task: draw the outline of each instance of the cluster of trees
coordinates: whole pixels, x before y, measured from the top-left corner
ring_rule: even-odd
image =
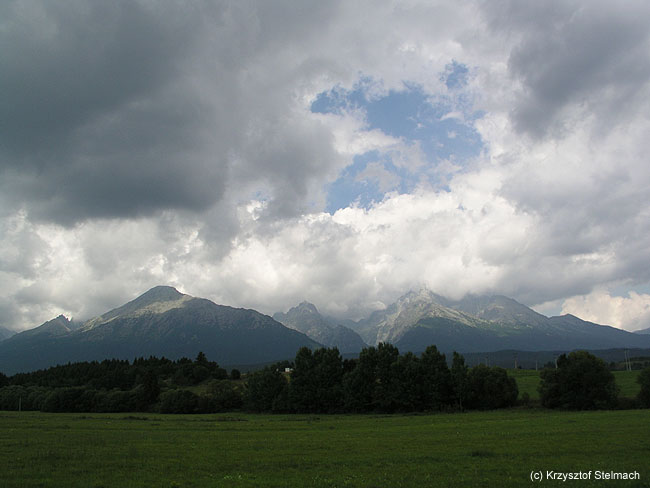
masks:
[[[616,406],[618,398],[618,389],[613,375],[604,361],[585,351],[576,351],[568,355],[564,354],[557,359],[557,369],[544,369],[540,375],[540,399],[543,406],[550,408],[559,408],[581,410],[611,408]]]
[[[38,410],[52,412],[120,412],[156,410],[165,413],[183,413],[223,411],[242,407],[243,387],[238,381],[241,373],[237,370],[232,370],[230,375],[215,362],[208,361],[204,353],[199,353],[195,361],[185,358],[175,361],[164,358],[139,358],[131,362],[124,360],[111,360],[74,363],[28,373],[17,374],[9,378],[0,373],[0,410]],[[200,395],[190,390],[199,388]]]
[[[501,368],[481,366],[469,369],[461,355],[454,353],[452,368],[448,367],[445,356],[432,345],[420,357],[410,353],[402,355],[391,343],[363,349],[357,360],[343,360],[338,349],[300,349],[292,363],[287,361],[270,366],[241,378],[240,372],[234,369],[230,374],[200,353],[194,361],[185,358],[177,361],[154,357],[137,359],[133,362],[117,360],[77,363],[9,377],[0,375],[0,409],[39,410],[53,412],[105,412],[156,411],[164,413],[207,413],[241,409],[258,412],[398,412],[467,409],[488,409],[512,406],[516,403],[518,392],[516,382]]]
[[[543,370],[540,375],[540,400],[542,405],[548,408],[557,408],[577,410],[610,409],[619,405],[618,390],[615,379],[607,364],[601,359],[585,351],[575,351],[560,356],[557,361],[557,367],[553,369],[549,368]],[[650,407],[650,368],[646,368],[639,375],[637,380],[641,386],[637,399],[637,405],[646,408]],[[635,406],[632,402],[629,406]]]
[[[283,374],[282,368],[271,366],[250,375],[247,382],[245,405],[247,409],[259,412],[292,412],[315,413],[354,412],[405,412],[462,409],[492,409],[515,405],[518,394],[517,384],[502,368],[481,366],[468,369],[462,356],[454,352],[452,365],[449,369],[444,353],[440,353],[435,346],[430,346],[420,357],[410,353],[400,355],[397,347],[381,342],[377,347],[364,348],[356,360],[343,360],[337,349],[320,349],[313,351],[304,347],[297,352],[290,376]]]
[[[419,356],[409,353],[401,355],[394,345],[383,343],[375,347],[365,348],[355,360],[343,360],[337,348],[300,349],[293,362],[285,361],[243,376],[236,368],[229,373],[200,353],[194,361],[186,358],[175,361],[153,357],[132,361],[112,360],[77,363],[8,377],[0,373],[0,410],[38,410],[52,412],[114,412],[157,411],[163,413],[211,413],[241,409],[257,412],[336,413],[442,411],[476,409],[495,409],[513,406],[517,403],[518,389],[515,381],[503,368],[480,365],[469,369],[460,354],[454,352],[450,368],[445,357],[432,345]],[[612,408],[617,406],[618,392],[614,377],[602,360],[583,350],[558,357],[557,366],[542,370],[539,390],[541,404],[547,408],[584,409]],[[637,378],[642,387],[636,401],[639,406],[650,407],[650,368],[646,368]]]

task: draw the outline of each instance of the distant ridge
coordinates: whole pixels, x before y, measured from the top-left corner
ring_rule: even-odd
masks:
[[[286,326],[299,331],[316,341],[328,347],[337,347],[341,353],[359,353],[366,345],[360,336],[356,332],[349,328],[339,324],[334,324],[322,317],[314,305],[308,302],[302,302],[297,306],[292,308],[286,313],[274,313],[273,318]]]
[[[0,370],[6,374],[43,368],[68,362],[98,360],[107,358],[130,359],[151,355],[176,359],[184,356],[192,358],[202,351],[212,360],[224,365],[267,362],[293,358],[300,347],[316,348],[321,345],[299,332],[288,328],[257,311],[218,305],[208,300],[184,295],[171,287],[157,286],[132,301],[85,322],[79,329],[73,329],[66,317],[60,316],[36,328],[18,334],[0,343]]]
[[[624,347],[650,348],[650,336],[635,334],[612,327],[591,323],[570,315],[549,318],[505,296],[467,296],[460,300],[450,300],[425,289],[417,292],[411,291],[383,310],[375,312],[367,319],[358,322],[355,329],[367,343],[374,345],[383,341],[394,343],[402,351],[422,352],[429,344],[436,344],[442,351],[485,352],[512,349],[533,351],[542,350],[605,349]]]
[[[194,357],[201,351],[222,365],[259,364],[293,358],[300,347],[337,347],[344,354],[358,353],[366,344],[374,346],[381,342],[393,343],[403,352],[420,353],[433,343],[443,352],[484,353],[507,350],[528,351],[568,351],[576,349],[599,350],[623,348],[630,349],[650,348],[650,334],[645,331],[634,333],[585,321],[572,315],[547,317],[510,298],[502,296],[467,296],[460,300],[451,300],[427,290],[410,291],[384,309],[373,313],[366,319],[355,322],[345,320],[346,327],[321,315],[313,304],[304,302],[285,313],[274,314],[277,320],[253,310],[218,305],[206,299],[192,297],[167,286],[157,286],[127,303],[80,324],[59,316],[35,328],[15,335],[0,342],[0,371],[6,374],[43,368],[62,363],[110,358],[130,359],[152,355],[171,358]]]
[[[0,327],[0,342],[16,334],[14,331],[3,327]]]

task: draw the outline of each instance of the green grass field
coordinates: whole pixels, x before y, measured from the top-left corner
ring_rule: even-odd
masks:
[[[46,414],[33,412],[0,412],[0,487],[26,487],[380,487],[517,487],[529,485],[531,471],[639,471],[641,481],[574,481],[575,486],[650,486],[650,410],[579,412],[561,412],[530,409],[515,409],[502,411],[406,416],[351,415],[329,416],[273,416],[234,414],[223,415],[169,416],[153,414],[121,415]],[[562,482],[544,480],[540,485],[556,486]]]

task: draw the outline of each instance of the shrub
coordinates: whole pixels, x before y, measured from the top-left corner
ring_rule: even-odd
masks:
[[[159,409],[160,413],[182,413],[184,414],[197,412],[199,404],[199,397],[191,391],[185,390],[168,390],[160,395],[160,404]]]
[[[137,389],[127,391],[115,390],[107,392],[101,392],[97,397],[95,411],[106,412],[126,412],[141,411],[142,409],[138,408],[140,403],[138,400],[139,392],[140,391]]]
[[[43,403],[42,407],[42,411],[49,412],[89,412],[94,410],[95,404],[95,390],[90,390],[80,387],[70,387],[68,388],[57,388],[50,392]]]
[[[541,380],[539,388],[541,404],[549,408],[560,408],[580,410],[611,408],[616,407],[618,392],[614,377],[604,361],[585,351],[576,351],[559,357],[557,363],[557,369],[546,369],[541,372]]]
[[[23,410],[31,410],[31,408],[26,408],[25,401],[28,395],[27,388],[20,386],[8,386],[0,389],[0,410],[18,410],[20,405]]]
[[[206,412],[222,412],[234,410],[241,408],[243,404],[243,397],[239,388],[229,380],[211,380],[208,385],[208,389],[206,398],[207,404],[203,403],[202,410]]]

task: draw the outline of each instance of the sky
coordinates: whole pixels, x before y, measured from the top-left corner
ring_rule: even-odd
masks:
[[[98,315],[162,284],[223,304],[274,313],[308,300],[326,314],[357,319],[384,307],[408,291],[424,287],[454,299],[470,294],[505,294],[547,315],[564,313],[630,330],[650,327],[650,23],[650,3],[597,1],[308,1],[72,1],[8,0],[0,3],[0,324],[18,331],[33,327],[62,313],[79,321]]]

